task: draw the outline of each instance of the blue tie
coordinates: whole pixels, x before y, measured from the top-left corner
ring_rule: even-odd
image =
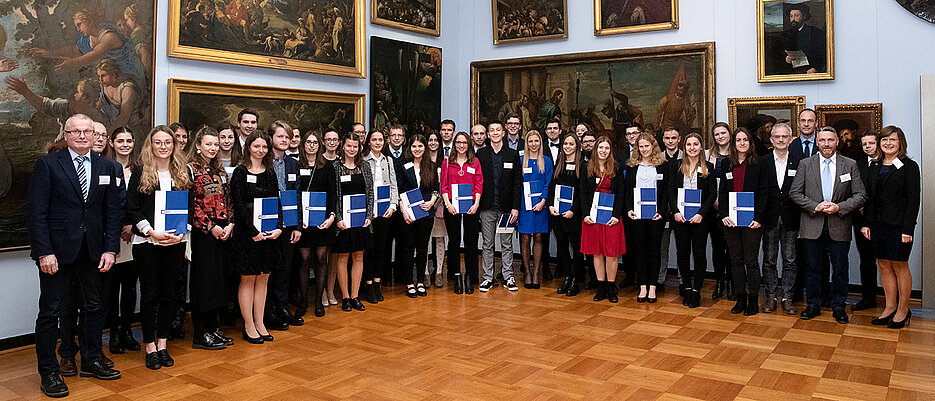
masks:
[[[821,177],[823,197],[824,201],[828,202],[832,202],[833,180],[834,182],[833,176],[834,174],[832,170],[831,163],[831,159],[824,159],[824,166],[822,169]]]
[[[803,145],[804,151],[803,149],[804,154],[806,157],[811,156],[810,140],[805,140],[803,141]]]

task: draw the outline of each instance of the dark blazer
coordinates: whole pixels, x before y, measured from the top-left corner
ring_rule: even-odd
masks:
[[[817,134],[810,139],[811,143],[811,154],[805,156],[803,149],[803,142],[801,136],[794,138],[789,147],[790,160],[794,160],[797,162],[818,153],[818,149],[817,144],[815,141],[817,138]]]
[[[501,149],[500,153],[504,166],[497,166],[502,169],[499,184],[499,202],[502,212],[509,212],[513,209],[519,210],[521,205],[522,189],[522,161],[518,152],[510,148],[504,143]],[[477,151],[475,156],[480,163],[483,176],[483,188],[479,206],[479,210],[490,210],[494,191],[493,168],[493,147],[487,146]],[[511,169],[504,168],[509,163],[513,164]]]
[[[298,160],[292,157],[288,156],[284,156],[283,159],[285,163],[286,182],[285,185],[286,190],[295,190],[298,188],[299,176],[299,167]]]
[[[868,204],[870,201],[869,194],[871,184],[870,179],[870,167],[873,162],[868,156],[862,152],[855,159],[855,160],[866,190],[868,191]],[[856,227],[865,227],[864,216],[866,209],[866,203],[865,207],[857,210],[852,213],[852,224]]]
[[[434,184],[429,186],[423,185],[419,186],[415,175],[416,173],[411,161],[400,159],[397,168],[397,185],[401,200],[403,194],[418,187],[421,193],[423,198],[426,202],[430,201],[433,194],[440,192],[440,184],[436,169],[433,163],[430,173],[434,178]]]
[[[599,181],[597,177],[589,177],[586,170],[581,173],[579,184],[576,190],[580,192],[580,208],[582,218],[589,215],[593,204],[594,195],[596,191]],[[611,188],[614,196],[613,216],[620,220],[624,209],[626,171],[621,163],[616,163],[614,167],[615,175],[611,180]]]
[[[119,253],[119,238],[124,216],[120,203],[118,180],[123,182],[123,169],[115,167],[113,162],[93,152],[89,152],[91,166],[88,201],[83,200],[74,163],[67,148],[45,156],[37,161],[29,181],[27,215],[27,225],[31,249],[31,258],[38,260],[40,256],[55,255],[60,264],[72,263],[77,258],[83,243],[87,243],[88,258],[93,262],[99,260],[101,255],[106,252]],[[101,177],[108,177],[109,183],[101,185]]]
[[[794,69],[794,73],[804,73],[810,68],[814,68],[819,72],[826,72],[827,68],[827,53],[826,44],[827,38],[824,30],[807,24],[805,24],[799,31],[791,31],[787,30],[783,32],[783,40],[784,50],[800,50],[804,52],[808,59],[810,65],[798,67]]]
[[[882,223],[900,226],[902,234],[913,235],[920,209],[920,197],[921,193],[919,164],[908,158],[902,158],[903,166],[889,173],[884,180],[877,179],[881,166],[880,162],[874,162],[869,169],[870,183],[868,200],[864,207],[864,227],[870,227],[875,223]],[[882,217],[882,221],[877,220]]]
[[[766,218],[770,192],[767,177],[764,172],[764,167],[766,165],[761,158],[755,163],[747,165],[744,177],[744,181],[743,192],[754,192],[755,201],[754,210],[754,221],[758,222],[762,225]],[[729,193],[733,191],[733,177],[728,177],[728,173],[732,175],[732,170],[730,159],[724,159],[722,163],[722,171],[724,175],[720,181],[718,200],[719,206],[719,218],[728,217],[730,208],[734,206],[729,204]]]
[[[131,178],[127,184],[127,216],[129,224],[133,226],[132,229],[135,234],[146,237],[139,229],[137,225],[145,219],[150,225],[154,225],[155,201],[155,190],[162,190],[157,182],[156,186],[151,194],[142,193],[139,188],[141,180],[143,166],[137,166],[132,169]],[[189,190],[189,211],[193,210],[193,193]],[[180,190],[174,187],[169,190]]]
[[[560,226],[566,232],[575,232],[581,230],[581,221],[583,217],[581,211],[581,200],[582,196],[579,184],[581,180],[581,176],[587,174],[587,162],[578,166],[578,172],[563,168],[554,175],[551,181],[548,189],[547,208],[554,205],[557,185],[569,186],[575,188],[570,211],[573,212],[573,217],[569,219],[559,216],[554,216],[550,214],[551,224]],[[574,166],[574,163],[566,164],[566,166]],[[555,166],[556,170],[561,166]]]
[[[767,207],[765,220],[761,222],[766,230],[775,227],[778,223],[781,215],[785,230],[799,230],[800,208],[789,197],[789,191],[796,175],[799,162],[788,155],[784,181],[782,187],[779,186],[777,177],[775,173],[775,156],[774,151],[760,157],[758,162],[762,165],[763,173],[770,191]]]
[[[713,164],[705,161],[708,171],[708,176],[702,176],[700,172],[697,175],[697,187],[702,191],[701,206],[699,213],[702,216],[707,216],[713,208],[714,203],[717,198],[718,193],[717,188],[717,181]],[[669,205],[669,211],[674,215],[678,210],[678,189],[683,188],[684,184],[684,176],[681,171],[681,163],[668,163],[669,170],[666,176],[667,194]]]
[[[664,163],[656,167],[657,174],[656,185],[657,192],[656,194],[657,208],[657,212],[664,220],[668,214],[667,180],[668,172],[668,164]],[[624,187],[624,212],[626,213],[634,209],[633,191],[636,186],[637,173],[639,166],[628,166],[625,168],[626,176]],[[661,180],[659,177],[661,174]]]

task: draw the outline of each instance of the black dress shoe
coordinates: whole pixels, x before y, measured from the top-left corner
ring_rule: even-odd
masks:
[[[871,324],[877,326],[883,326],[888,325],[888,324],[892,319],[896,312],[895,309],[893,312],[888,315],[881,318],[872,319]]]
[[[852,307],[852,311],[859,311],[871,309],[876,308],[876,302],[874,298],[874,300],[868,299],[863,299],[859,301]]]
[[[174,360],[169,354],[166,348],[162,350],[159,350],[155,353],[159,356],[162,366],[165,367],[170,367],[174,365]]]
[[[359,311],[364,311],[365,307],[358,298],[354,298],[350,299],[350,304],[353,309]]]
[[[597,284],[596,291],[593,299],[596,303],[597,302],[604,300],[606,297],[606,282],[600,281],[595,281]]]
[[[715,286],[714,290],[712,294],[712,299],[719,299],[723,297],[724,285],[724,281],[722,280],[717,280]]]
[[[609,302],[614,303],[618,303],[618,298],[616,288],[616,284],[612,282],[608,282],[605,292],[606,297]]]
[[[747,302],[746,306],[744,310],[744,316],[750,316],[755,315],[759,313],[758,294],[751,294],[747,296]]]
[[[811,306],[809,306],[801,313],[800,318],[803,320],[810,320],[821,315],[821,312],[819,308]]]
[[[366,296],[365,297],[366,302],[371,304],[375,304],[379,302],[379,300],[376,294],[376,288],[380,288],[380,284],[376,283],[368,284],[364,283],[363,285],[366,287],[365,292]]]
[[[689,306],[689,308],[695,308],[699,307],[701,302],[701,298],[700,291],[691,290],[691,300]]]
[[[733,314],[739,314],[745,311],[746,308],[747,298],[745,294],[735,294],[736,298],[736,304],[731,308],[730,312]]]
[[[102,365],[107,368],[113,368],[115,365],[113,361],[104,354],[102,349],[99,359]]]
[[[573,276],[571,280],[569,283],[568,288],[567,286],[565,295],[569,297],[578,295],[580,292],[580,287],[577,281]]]
[[[154,352],[145,354],[145,366],[149,369],[154,370],[158,370],[162,368],[161,360],[157,352]],[[245,336],[246,338],[246,333]]]
[[[463,285],[463,277],[459,274],[455,275],[453,280],[454,282],[453,290],[454,294],[463,294],[464,290]]]
[[[219,341],[225,344],[225,346],[232,346],[234,343],[234,339],[230,337],[226,336],[219,330],[216,331],[212,333],[209,333]]]
[[[270,334],[264,335],[260,333],[258,333],[261,339],[265,342],[270,342],[274,341],[274,337]]]
[[[132,351],[140,351],[141,349],[139,342],[137,342],[133,335],[132,330],[129,329],[124,331],[123,330],[122,339],[126,349]]]
[[[342,300],[341,309],[342,311],[349,312],[352,310],[350,302],[350,298],[343,298]]]
[[[120,378],[121,376],[120,372],[112,368],[108,368],[103,365],[100,360],[86,364],[82,363],[80,374],[81,377],[93,377],[102,380],[115,380]]]
[[[77,365],[74,357],[61,357],[59,363],[59,371],[62,376],[69,377],[76,376],[78,373]]]
[[[275,317],[271,316],[265,317],[263,322],[265,327],[269,330],[284,331],[288,330],[289,324]]]
[[[109,350],[111,354],[122,354],[126,352],[126,348],[122,334],[117,330],[112,329],[109,335],[110,337],[108,343]]]
[[[205,333],[201,336],[194,337],[192,345],[192,349],[215,350],[220,350],[226,348],[226,344],[223,340],[218,338],[212,333]]]
[[[848,324],[849,320],[845,310],[841,309],[837,310],[833,310],[833,316],[836,322],[840,324]]]
[[[474,293],[474,281],[470,275],[466,275],[465,278],[464,289],[464,293],[469,295]]]
[[[563,294],[567,292],[567,287],[569,286],[571,278],[568,276],[566,276],[563,282],[557,289],[557,294]]]
[[[380,302],[384,301],[384,295],[383,297],[381,286],[378,285],[374,288],[377,300]],[[389,287],[391,286],[386,286]]]
[[[67,386],[59,374],[60,373],[51,373],[41,378],[40,390],[47,396],[53,398],[61,398],[69,395],[69,391]]]
[[[321,317],[325,316],[325,311],[324,307],[321,303],[321,299],[317,299],[315,303],[314,310],[314,316],[319,317]]]
[[[905,318],[901,321],[896,322],[893,318],[888,322],[887,327],[891,329],[901,329],[906,326],[910,325],[911,314],[911,310],[908,310]]]
[[[244,340],[251,344],[263,344],[264,340],[261,336],[255,337],[250,337],[247,333],[245,329],[243,329],[242,334]],[[147,354],[147,362],[149,356]]]
[[[534,289],[539,289],[541,288],[541,284],[539,283],[533,283],[532,285],[531,283],[531,288]]]

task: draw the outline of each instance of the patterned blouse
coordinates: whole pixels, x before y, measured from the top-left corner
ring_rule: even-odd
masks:
[[[233,222],[233,211],[227,174],[223,171],[218,171],[208,166],[204,166],[197,163],[189,163],[189,169],[192,176],[193,186],[191,190],[193,195],[192,226],[209,235],[215,225],[226,225]]]

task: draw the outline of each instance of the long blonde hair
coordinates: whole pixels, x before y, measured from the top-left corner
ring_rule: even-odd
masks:
[[[662,154],[658,143],[652,135],[646,132],[640,133],[636,142],[637,146],[633,150],[627,163],[628,166],[633,167],[638,166],[642,158],[641,154],[639,151],[639,142],[642,140],[646,140],[651,144],[653,149],[649,159],[652,165],[657,167],[666,161]]]
[[[153,194],[155,189],[159,184],[159,180],[153,148],[152,141],[153,136],[158,133],[163,133],[168,134],[172,142],[173,148],[169,163],[169,169],[173,182],[173,189],[182,190],[186,190],[190,188],[191,182],[187,173],[186,160],[185,156],[179,147],[174,134],[171,129],[165,125],[158,125],[151,130],[143,142],[140,157],[142,168],[141,179],[139,187],[140,192],[147,194]],[[170,190],[163,187],[162,190]]]
[[[529,149],[528,143],[531,136],[535,136],[539,137],[540,141],[540,147],[536,159],[539,173],[544,173],[545,170],[544,159],[543,155],[544,151],[543,147],[546,146],[543,139],[542,135],[536,130],[529,130],[526,134],[524,139],[525,145],[525,151],[523,157],[523,168],[529,168]]]
[[[691,170],[691,163],[686,151],[687,141],[690,138],[696,138],[699,142],[703,144],[701,135],[697,133],[689,133],[682,143],[682,150],[683,154],[680,167],[681,172],[683,176],[688,177],[693,173]],[[696,158],[698,158],[697,162],[696,171],[701,174],[702,178],[708,176],[707,162],[703,155],[703,149]]]

